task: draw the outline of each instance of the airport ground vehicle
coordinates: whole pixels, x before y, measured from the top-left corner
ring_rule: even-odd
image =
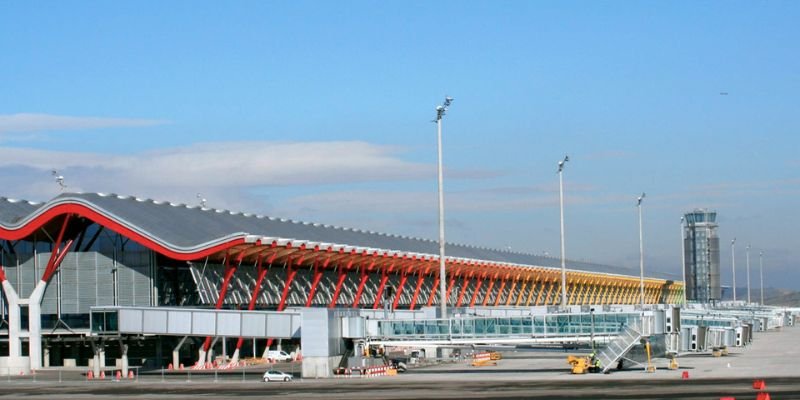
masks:
[[[292,380],[292,375],[287,374],[280,371],[274,370],[268,370],[263,375],[263,381],[266,382],[279,381],[288,382]]]
[[[287,353],[283,351],[271,350],[269,352],[268,350],[267,358],[272,359],[278,361],[291,361],[292,357]]]

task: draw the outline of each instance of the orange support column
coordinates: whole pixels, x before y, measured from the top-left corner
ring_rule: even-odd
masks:
[[[514,296],[514,291],[518,285],[518,276],[513,279],[512,285],[509,291],[509,293],[506,299],[505,306],[509,306]]]
[[[523,279],[523,284],[519,292],[518,297],[516,301],[515,306],[520,306],[520,304],[527,288],[529,281],[528,279]]]
[[[508,275],[507,276],[503,278],[502,282],[495,299],[494,306],[496,307],[499,305],[503,291],[507,283]]]
[[[474,307],[479,293],[482,285],[485,279],[487,279],[485,273],[482,277],[478,278],[477,283],[470,301],[469,306],[470,307]]]
[[[469,280],[470,277],[465,274],[460,292],[456,303],[456,307],[460,307],[462,303],[464,295],[465,295]]]
[[[482,306],[486,306],[491,295],[493,287],[498,276],[496,273],[490,282],[482,302]]]
[[[530,304],[533,298],[533,295],[536,289],[536,288],[538,281],[538,277],[534,278],[532,278],[532,280],[526,301],[526,307],[530,307]]]

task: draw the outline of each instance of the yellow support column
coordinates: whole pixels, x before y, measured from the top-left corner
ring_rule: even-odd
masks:
[[[538,275],[534,278],[532,278],[533,280],[531,284],[530,290],[527,297],[526,303],[526,307],[530,307],[530,305],[532,298],[534,292],[535,292],[537,285],[539,277]]]
[[[545,280],[540,283],[540,285],[539,290],[535,304],[537,306],[542,305],[542,299],[544,293],[545,295],[545,288],[547,285],[549,281]],[[544,298],[545,302],[546,302],[546,297]],[[552,287],[552,282],[551,285]]]
[[[584,302],[587,304],[595,304],[594,301],[595,298],[601,283],[600,280],[596,280],[592,282],[591,292],[585,297]]]

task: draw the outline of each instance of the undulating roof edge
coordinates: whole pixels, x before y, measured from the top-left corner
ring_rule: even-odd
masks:
[[[256,238],[278,238],[299,242],[306,242],[374,250],[382,252],[416,254],[438,258],[438,243],[433,240],[271,217],[266,216],[135,197],[101,193],[62,193],[44,204],[0,197],[0,233],[22,232],[35,221],[57,210],[80,206],[97,218],[103,218],[128,230],[133,234],[152,241],[168,251],[180,254],[197,254],[202,251],[222,246],[236,240],[242,242]],[[446,252],[448,259],[493,262],[528,267],[560,268],[560,259],[556,258],[469,245],[447,243]],[[638,276],[638,271],[622,267],[568,260],[568,269],[576,271],[628,276]],[[678,280],[674,275],[654,271],[648,278]]]

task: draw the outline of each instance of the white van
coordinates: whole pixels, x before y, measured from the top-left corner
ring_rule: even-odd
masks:
[[[269,352],[268,350],[267,358],[279,361],[291,361],[292,357],[284,351],[270,350]]]

